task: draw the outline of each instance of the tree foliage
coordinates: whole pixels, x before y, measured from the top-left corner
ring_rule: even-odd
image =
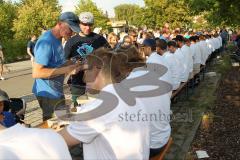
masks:
[[[156,1],[152,0],[145,0],[146,9],[145,12],[146,18],[145,16],[146,22],[144,23],[152,25],[150,27],[158,26],[162,26],[166,23],[168,23],[172,25],[170,26],[174,28],[177,27],[185,27],[191,23],[191,16],[188,5],[185,4],[184,0],[160,0]]]
[[[106,29],[108,27],[107,23],[109,20],[107,16],[107,15],[104,14],[102,10],[98,8],[96,4],[91,0],[80,0],[79,4],[77,6],[76,10],[76,14],[78,15],[82,12],[91,12],[94,16],[94,26],[97,27],[103,27],[101,28]]]
[[[129,21],[127,22],[131,25],[133,25],[137,26],[141,24],[141,15],[143,10],[137,5],[131,4],[121,4],[123,5],[119,5],[114,8],[115,16],[116,19],[119,20],[124,20]]]
[[[146,25],[147,27],[154,28],[157,26],[163,26],[164,23],[170,23],[172,27],[183,27],[190,24],[191,22],[191,13],[190,13],[188,5],[186,5],[184,0],[145,0],[145,7],[143,8],[138,7],[140,6],[134,5],[125,4],[115,7],[115,14],[117,19],[120,20],[127,20],[132,24],[139,26],[141,26]]]
[[[15,17],[16,19],[16,6],[13,4],[9,2],[0,1],[0,42],[2,41],[6,41],[8,39],[12,39],[14,34],[14,33],[11,29],[13,26],[13,21]]]
[[[50,28],[54,26],[60,14],[61,9],[60,8],[57,0],[50,0],[52,1],[44,0],[22,0],[19,6],[18,11],[18,15],[14,22],[13,30],[16,32],[15,37],[21,39],[25,39],[29,37],[29,35],[34,34],[39,35],[43,27]]]
[[[227,26],[232,26],[237,27],[235,26],[240,26],[240,1],[238,0],[190,0],[189,5],[191,6],[192,10],[195,14],[200,14],[204,12],[205,12],[209,13],[205,15],[205,16],[210,24],[214,26],[226,25]]]

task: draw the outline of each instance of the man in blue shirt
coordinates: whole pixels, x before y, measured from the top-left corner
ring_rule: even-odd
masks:
[[[27,52],[31,59],[32,64],[33,64],[34,58],[34,49],[37,37],[35,36],[37,35],[31,35],[31,39],[28,41],[27,46]]]
[[[37,41],[34,49],[35,61],[33,66],[33,70],[32,75],[35,80],[33,87],[33,92],[35,95],[43,112],[43,121],[44,121],[53,117],[54,109],[57,105],[65,105],[65,100],[63,92],[63,83],[65,74],[74,74],[78,72],[81,67],[80,63],[66,63],[64,56],[64,51],[61,42],[62,38],[70,38],[74,32],[80,32],[79,22],[79,18],[74,13],[70,12],[66,12],[61,14],[57,23],[52,29],[45,32]]]

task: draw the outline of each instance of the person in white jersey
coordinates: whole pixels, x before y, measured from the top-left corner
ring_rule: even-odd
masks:
[[[146,63],[146,67],[140,67],[136,64],[141,64],[141,55],[137,53],[137,50],[131,47],[128,52],[131,54],[121,53],[116,54],[123,57],[128,57],[128,59],[121,62],[121,73],[124,73],[123,77],[127,77],[119,83],[135,93],[138,100],[139,100],[143,103],[145,108],[147,111],[150,123],[150,158],[158,154],[167,143],[171,133],[170,120],[170,105],[171,101],[168,93],[172,90],[172,85],[166,82],[159,79],[166,71],[164,66],[157,64],[153,64],[159,67],[152,68],[148,66],[150,65]],[[130,63],[126,63],[127,60]]]
[[[184,65],[183,64],[178,58],[179,57],[177,56],[182,54],[180,50],[180,49],[177,48],[177,45],[175,41],[169,41],[168,44],[168,51],[174,56],[178,63],[177,62],[179,76],[179,80],[178,81],[182,82],[184,81],[185,69]],[[176,55],[177,53],[178,55]],[[181,53],[178,53],[179,52]]]
[[[160,78],[160,80],[167,82],[168,82],[168,83],[173,85],[173,81],[171,75],[168,64],[167,63],[163,57],[159,55],[156,51],[156,43],[154,39],[148,38],[143,41],[144,53],[146,57],[148,57],[146,61],[146,64],[159,64],[165,66],[167,68],[167,72],[163,75]]]
[[[112,52],[102,48],[96,50],[90,55],[87,57],[87,61],[89,68],[85,71],[84,80],[86,82],[87,90],[90,94],[95,94],[96,98],[94,101],[82,105],[77,114],[72,114],[72,121],[69,126],[59,132],[63,137],[68,145],[69,146],[78,145],[81,141],[83,144],[84,159],[89,160],[102,159],[100,160],[121,159],[148,159],[149,155],[149,122],[142,120],[141,116],[147,113],[142,103],[137,100],[131,107],[124,98],[121,97],[126,96],[132,101],[131,94],[121,94],[125,92],[123,87],[115,83],[119,72],[114,68],[119,65],[112,63],[112,60],[116,55]],[[121,62],[121,59],[117,60]]]
[[[177,35],[176,37],[176,41],[178,46],[181,50],[183,55],[184,55],[184,62],[182,63],[186,64],[185,80],[187,79],[188,81],[189,77],[191,77],[192,66],[193,62],[192,55],[190,48],[185,44],[185,38],[181,35]]]
[[[190,49],[192,50],[193,56],[193,73],[194,75],[200,72],[201,58],[201,54],[200,47],[195,43],[197,43],[196,39],[197,40],[196,36],[192,36],[191,38],[190,36],[191,45]]]
[[[189,56],[189,62],[190,60],[189,69],[190,69],[189,72],[189,79],[192,79],[194,75],[193,72],[193,57],[194,53],[192,53],[191,44],[190,39],[189,41],[190,36],[189,38],[185,38],[185,45],[190,49],[190,53],[191,53]]]
[[[9,128],[4,128],[0,123],[0,159],[12,159],[16,160],[37,159],[52,159],[59,160],[63,159],[66,160],[70,160],[72,159],[69,152],[68,148],[64,140],[59,134],[54,131],[50,129],[27,128],[20,124],[17,124]]]
[[[180,86],[181,80],[180,82],[181,65],[180,63],[173,54],[168,51],[167,50],[167,43],[166,41],[161,39],[157,39],[156,42],[156,50],[159,55],[163,56],[168,64],[170,72],[171,78],[172,76],[173,84],[173,90],[175,90]]]

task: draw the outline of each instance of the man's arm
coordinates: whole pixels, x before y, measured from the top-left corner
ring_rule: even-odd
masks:
[[[40,64],[36,63],[34,63],[32,71],[32,77],[35,78],[49,78],[54,77],[59,75],[70,74],[75,74],[87,67],[86,65],[82,65],[78,63],[71,65],[59,68],[47,68]]]
[[[31,42],[29,41],[27,45],[27,53],[32,59],[33,55],[31,52]]]
[[[33,56],[29,47],[27,49],[27,53],[30,57],[34,57]]]
[[[63,129],[58,132],[64,139],[68,146],[69,147],[71,147],[80,143],[80,141],[71,136],[68,132],[66,128]]]

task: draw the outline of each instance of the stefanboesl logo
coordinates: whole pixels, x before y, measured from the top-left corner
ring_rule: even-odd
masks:
[[[135,68],[131,74],[140,73],[140,72],[145,73],[139,76],[125,79],[119,83],[113,84],[114,88],[118,97],[113,94],[105,91],[100,91],[100,92],[96,99],[99,103],[95,103],[98,105],[95,109],[82,113],[70,112],[70,108],[66,105],[64,106],[56,105],[55,112],[56,116],[61,120],[66,121],[85,121],[97,118],[106,114],[110,112],[116,108],[118,104],[118,98],[119,97],[127,104],[131,107],[136,104],[136,99],[139,98],[155,97],[163,95],[169,93],[172,89],[172,85],[164,81],[158,79],[166,73],[168,69],[164,65],[150,63],[143,67]],[[140,91],[142,86],[151,86],[149,90]],[[63,89],[63,83],[56,82],[53,84]],[[56,92],[60,91],[59,94],[63,94],[62,90],[56,90],[56,87],[50,87]],[[80,88],[85,86],[77,86],[73,86]],[[133,89],[137,87],[139,89]],[[153,90],[151,88],[154,86]]]

